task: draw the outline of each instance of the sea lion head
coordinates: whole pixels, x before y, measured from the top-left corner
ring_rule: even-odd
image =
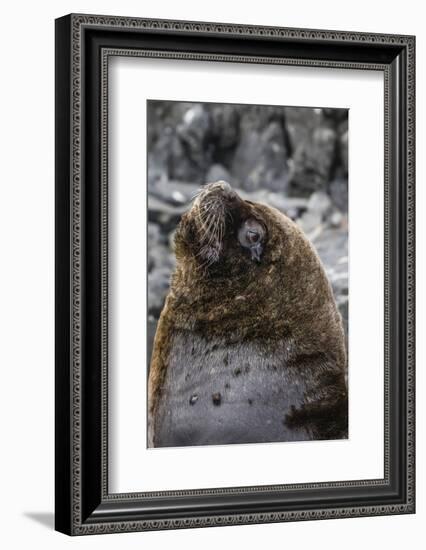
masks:
[[[229,272],[230,268],[234,275],[239,271],[247,269],[253,262],[257,264],[261,263],[268,240],[268,224],[261,206],[242,199],[226,181],[219,181],[204,186],[196,198],[190,210],[183,216],[177,231],[175,241],[175,248],[177,259],[191,256],[199,270],[203,271],[206,276],[218,276]]]
[[[336,307],[331,287],[316,251],[299,226],[280,211],[268,205],[242,199],[226,181],[206,184],[182,218],[175,235],[176,270],[173,276],[167,309],[175,309],[181,327],[207,327],[208,332],[217,331],[223,334],[233,331],[270,339],[276,334],[295,338],[307,331],[313,334],[312,327],[324,323],[338,326],[339,339],[341,334],[341,319]],[[328,339],[328,331],[319,333]]]
[[[306,258],[315,253],[302,232],[292,220],[271,206],[242,199],[225,180],[204,185],[187,213],[183,215],[175,236],[175,253],[178,261],[184,261],[189,264],[205,278],[216,278],[234,276],[250,271],[258,274],[270,272],[270,266],[285,262],[287,271],[300,256],[301,248],[307,251]]]

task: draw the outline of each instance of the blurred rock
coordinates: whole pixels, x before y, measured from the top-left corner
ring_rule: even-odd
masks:
[[[158,245],[149,247],[148,254],[148,271],[150,272],[158,268],[164,268],[170,271],[174,268],[175,264],[175,259],[169,247],[161,244],[156,244]]]
[[[204,180],[205,168],[206,168],[203,159],[194,160],[193,155],[197,157],[199,153],[203,156],[198,150],[191,151],[181,139],[177,136],[174,136],[167,150],[169,151],[168,168],[168,175],[170,180],[184,181],[202,184]]]
[[[306,139],[301,141],[297,146],[294,153],[290,177],[290,190],[292,194],[305,196],[317,190],[321,190],[325,189],[330,177],[332,165],[335,157],[336,135],[334,130],[324,127],[318,127]]]
[[[148,272],[149,273],[159,268],[164,268],[170,271],[174,270],[175,262],[175,258],[171,248],[167,240],[161,232],[161,229],[159,225],[152,223],[148,223],[148,248],[147,252]]]
[[[179,122],[182,118],[187,110],[193,105],[192,103],[169,101],[148,100],[147,115],[147,122],[148,146],[150,150],[161,135],[166,132],[170,134],[174,132]]]
[[[342,165],[343,172],[347,177],[348,171],[348,130],[346,130],[340,137],[339,141],[340,153],[340,157]]]
[[[253,131],[257,132],[261,132],[272,122],[276,122],[283,130],[285,122],[285,112],[283,108],[278,106],[254,105],[239,105],[240,119],[240,136]]]
[[[338,270],[346,269],[347,265],[348,252],[347,231],[346,229],[342,229],[326,228],[321,236],[315,243],[316,248],[325,266],[335,268],[339,266]]]
[[[329,185],[328,192],[334,205],[342,212],[348,212],[348,182],[347,178],[341,177],[336,177]]]
[[[323,108],[322,111],[325,123],[330,127],[339,128],[341,124],[347,123],[348,113],[348,109],[342,108]]]
[[[161,234],[160,227],[156,224],[152,223],[148,223],[147,230],[147,236],[149,245],[153,247],[158,245],[162,240],[162,236]]]
[[[330,216],[329,220],[332,227],[337,228],[341,227],[343,220],[343,214],[339,211],[334,211]]]
[[[152,186],[156,185],[158,181],[167,180],[169,176],[169,172],[170,156],[173,149],[172,143],[175,138],[170,132],[164,129],[152,147],[148,155],[148,186]]]
[[[148,221],[156,223],[161,225],[166,233],[174,229],[179,222],[182,215],[186,210],[186,206],[173,206],[158,198],[151,195],[148,198]]]
[[[179,181],[167,180],[160,180],[156,185],[149,188],[149,200],[153,197],[159,199],[163,202],[176,206],[186,205],[189,204],[199,191],[201,187],[201,185]]]
[[[271,190],[284,192],[287,186],[288,174],[286,149],[282,130],[279,124],[275,122],[271,122],[262,132],[252,130],[244,134],[236,151],[233,162],[231,172],[236,181],[243,189],[252,190],[260,189],[265,187]]]
[[[233,183],[233,179],[230,173],[223,165],[219,164],[213,164],[207,172],[205,179],[207,183],[215,182],[220,180],[225,181],[231,184]]]
[[[239,124],[240,118],[238,106],[229,104],[217,105],[214,104],[210,106],[211,128],[211,134],[216,146],[220,151],[217,156],[225,154],[225,151],[233,147],[237,144],[239,138],[240,130]]]
[[[169,179],[175,179],[179,181],[187,181],[197,183],[202,183],[204,178],[204,168],[193,161],[192,157],[188,155],[183,142],[176,134],[169,129],[164,129],[149,154],[148,183],[150,187],[155,187],[159,181],[166,181]]]
[[[154,153],[148,154],[148,167],[149,165],[148,174],[148,188],[154,188],[158,183],[163,181],[167,181],[168,177],[168,168],[166,164],[167,159],[163,159]]]
[[[155,318],[158,319],[164,304],[165,299],[169,289],[170,282],[171,270],[166,268],[159,268],[152,271],[148,276],[148,313]]]
[[[325,192],[321,191],[317,191],[312,194],[309,199],[308,204],[308,210],[313,211],[317,213],[321,216],[321,219],[324,219],[330,212],[332,207],[332,203],[329,197]]]
[[[177,128],[177,133],[187,156],[191,163],[200,170],[203,178],[211,162],[211,149],[208,144],[210,128],[210,118],[208,110],[201,104],[194,104],[185,114],[182,121]],[[187,181],[194,181],[190,178],[175,178]]]
[[[297,221],[298,224],[305,233],[310,237],[311,237],[310,233],[316,229],[321,224],[322,218],[321,214],[316,211],[309,210],[303,213],[303,214]]]
[[[293,219],[300,217],[308,208],[308,199],[301,197],[289,197],[282,193],[272,192],[265,189],[261,189],[253,192],[237,189],[235,190],[243,199],[263,203],[271,206],[279,210]]]
[[[323,120],[322,115],[322,110],[302,107],[284,107],[285,115],[286,127],[292,154],[303,144],[306,143],[316,128],[318,128]]]
[[[315,241],[315,246],[320,257],[324,265],[328,277],[332,286],[337,305],[343,319],[346,337],[348,333],[348,309],[349,305],[348,300],[348,237],[346,228],[340,228],[338,229],[330,228],[323,231]]]

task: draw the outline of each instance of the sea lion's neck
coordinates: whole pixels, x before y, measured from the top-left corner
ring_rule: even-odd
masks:
[[[330,309],[330,290],[328,282],[319,265],[313,265],[311,272],[298,273],[277,263],[266,263],[259,266],[254,266],[252,270],[236,274],[231,277],[209,277],[195,271],[189,263],[178,264],[172,280],[171,291],[167,299],[164,316],[172,319],[176,328],[232,339],[235,335],[250,340],[270,341],[297,338],[298,333],[305,333],[307,324],[313,326],[318,318],[330,318],[330,323],[334,324],[332,317],[337,313]],[[316,292],[309,291],[311,278],[315,279]]]

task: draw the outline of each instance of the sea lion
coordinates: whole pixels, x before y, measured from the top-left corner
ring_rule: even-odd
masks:
[[[153,447],[347,438],[346,348],[342,320],[335,303],[331,287],[316,251],[298,226],[281,212],[270,206],[241,199],[228,183],[222,181],[206,185],[181,219],[175,235],[176,269],[172,277],[170,290],[160,317],[155,337],[148,384],[148,446]]]

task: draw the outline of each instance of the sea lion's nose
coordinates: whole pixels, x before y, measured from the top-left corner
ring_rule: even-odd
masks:
[[[218,182],[218,186],[226,193],[230,193],[232,191],[232,187],[231,186],[228,182],[222,180]]]
[[[209,183],[205,185],[204,189],[204,193],[202,195],[202,200],[207,197],[233,204],[238,197],[237,193],[234,191],[229,183],[223,180],[218,181],[213,183]]]
[[[219,180],[219,181],[212,183],[207,184],[205,187],[207,191],[217,191],[219,190],[226,194],[231,193],[232,189],[231,185],[227,182],[223,180]]]
[[[237,194],[233,189],[229,183],[223,180],[221,180],[213,184],[211,190],[214,191],[218,192],[219,190],[219,194],[225,199],[230,201],[234,201],[237,197]]]

